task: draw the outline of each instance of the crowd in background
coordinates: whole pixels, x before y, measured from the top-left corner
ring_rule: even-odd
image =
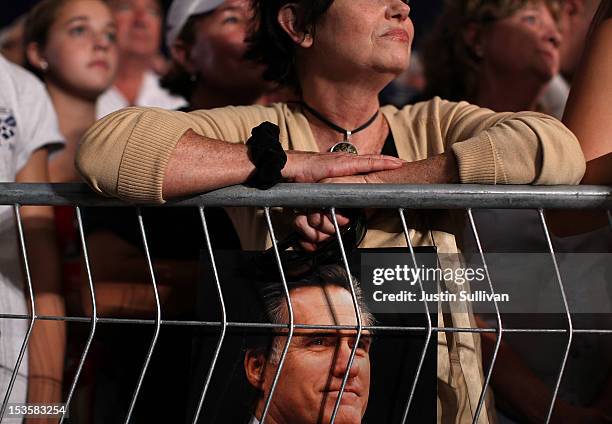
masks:
[[[170,6],[158,0],[44,0],[0,30],[0,99],[10,103],[0,105],[0,150],[12,143],[5,153],[0,151],[2,181],[66,183],[82,181],[74,165],[80,139],[96,120],[125,107],[145,106],[185,112],[229,106],[263,105],[300,100],[298,93],[263,79],[264,68],[244,57],[253,17],[248,0],[194,2],[206,5],[194,11],[189,2],[174,1]],[[595,0],[449,0],[438,8],[436,22],[423,28],[409,67],[380,94],[381,103],[401,107],[437,97],[455,102],[467,102],[498,112],[536,111],[562,119],[570,89],[577,79],[591,24],[601,2]],[[85,211],[87,238],[100,316],[151,317],[155,311],[155,299],[149,285],[149,276],[134,210],[91,209]],[[32,260],[31,264],[38,315],[81,315],[90,313],[74,208],[25,207],[21,210]],[[159,293],[165,318],[194,318],[198,259],[203,237],[191,229],[202,226],[197,211],[149,209],[144,211],[144,220],[153,228],[149,241],[159,281]],[[79,403],[92,406],[73,413],[85,422],[118,422],[124,412],[123,399],[128,398],[151,331],[135,329],[119,334],[103,328],[92,348],[93,366],[85,369]],[[27,361],[22,364],[11,402],[51,403],[65,400],[67,385],[72,380],[86,328],[39,320],[33,330]],[[474,215],[487,249],[498,252],[546,252],[545,238],[538,236],[539,219],[536,212],[483,210]],[[145,402],[182,405],[190,397],[189,362],[192,331],[163,333],[151,372],[173,390],[144,389]],[[597,363],[584,364],[577,372],[591,372],[590,364],[600,368],[597,394],[577,383],[562,393],[555,422],[606,423],[612,406],[612,382],[608,346],[596,346],[602,352]],[[0,212],[0,313],[27,313],[19,260],[12,233],[16,229],[11,209]],[[499,371],[492,380],[500,422],[538,422],[547,408],[545,395],[526,396],[516,374]],[[0,320],[0,395],[6,389],[26,324]],[[525,372],[520,377],[539,393],[552,393],[547,381],[520,358],[525,342],[503,345],[497,361]],[[241,241],[224,209],[209,211],[213,244],[220,249],[240,249]],[[595,236],[585,241],[584,235],[562,242],[564,250],[611,252],[610,236],[596,227]],[[591,147],[586,156],[589,161],[609,155],[610,141],[602,147]],[[601,172],[586,171],[591,183],[608,184]],[[483,335],[484,363],[496,339]],[[155,411],[138,410],[140,421],[155,421]],[[475,250],[472,240],[465,240],[466,251]],[[170,361],[177,366],[170,371],[163,365]],[[132,346],[132,351],[118,350],[117,346]],[[410,5],[418,11],[419,2]]]

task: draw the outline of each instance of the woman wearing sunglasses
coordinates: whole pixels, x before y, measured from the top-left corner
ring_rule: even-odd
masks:
[[[448,183],[519,184],[577,184],[584,173],[584,160],[575,136],[556,120],[533,112],[497,113],[464,103],[447,102],[438,98],[399,110],[392,107],[379,107],[378,93],[408,66],[413,35],[408,3],[400,0],[253,0],[257,20],[248,55],[264,64],[266,78],[294,90],[300,102],[263,106],[233,107],[187,113],[141,108],[126,109],[106,117],[89,130],[78,153],[77,167],[95,191],[135,202],[155,202],[245,182],[262,189],[279,182]],[[458,422],[471,421],[471,413],[476,410],[483,383],[477,336],[461,332],[448,342],[440,335],[438,375],[439,414],[456,417]],[[273,218],[279,240],[298,227],[306,248],[314,249],[334,232],[328,217],[321,213],[295,215],[293,210],[276,209]],[[448,213],[414,217],[413,243],[419,245],[437,245],[438,251],[457,252],[453,221]],[[392,212],[376,211],[368,214],[368,230],[361,247],[394,247],[406,245],[400,223]],[[262,250],[270,246],[265,220],[260,210],[238,208],[229,212],[245,250]],[[470,314],[454,314],[438,325],[473,327]],[[461,362],[451,366],[451,357]],[[486,410],[480,419],[486,423]]]

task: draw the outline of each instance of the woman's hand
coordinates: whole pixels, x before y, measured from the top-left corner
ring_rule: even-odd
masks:
[[[395,169],[380,171],[373,171],[362,175],[334,176],[322,179],[318,182],[325,183],[390,184],[450,184],[459,183],[459,177],[458,166],[455,157],[452,153],[441,154],[424,160],[412,162],[403,162],[401,166]]]
[[[295,169],[299,170],[293,181],[298,182],[343,183],[379,183],[383,182],[376,173],[381,171],[380,167],[387,167],[383,170],[392,171],[401,168],[406,162],[400,159],[380,155],[362,156],[339,153],[307,154],[301,152],[287,152],[288,159],[292,156],[299,166],[288,172],[296,172]],[[312,210],[296,214],[293,225],[297,232],[302,235],[301,247],[305,250],[311,252],[317,250],[319,244],[326,241],[331,237],[335,236],[335,229],[331,215],[328,211],[318,210]],[[350,219],[337,213],[336,214],[339,227],[344,227],[350,223]]]
[[[319,244],[329,239],[330,237],[335,236],[335,228],[332,217],[330,212],[321,210],[311,210],[296,214],[293,225],[297,232],[301,234],[302,238],[300,245],[305,251],[311,252],[317,250]],[[349,224],[350,219],[336,212],[336,216],[339,227],[343,227]]]
[[[365,175],[358,175],[342,177],[327,178],[320,181],[320,183],[327,184],[381,184],[385,182],[376,174],[367,174]]]
[[[325,179],[339,177],[344,177],[383,171],[391,171],[401,168],[405,162],[402,160],[388,156],[378,155],[365,155],[357,156],[345,153],[314,153],[294,151],[287,151],[287,163],[282,172],[283,177],[291,182],[300,183],[315,183]]]

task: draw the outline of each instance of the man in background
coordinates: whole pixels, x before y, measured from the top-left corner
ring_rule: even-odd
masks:
[[[275,390],[266,419],[266,423],[281,424],[303,424],[330,421],[352,350],[356,342],[356,330],[296,329],[287,352],[281,375]],[[312,275],[300,280],[288,283],[295,324],[357,326],[357,321],[347,275],[340,265],[328,265],[317,269]],[[244,358],[244,367],[247,380],[258,393],[251,424],[259,424],[286,341],[285,330],[280,334],[273,337],[271,342],[248,343]],[[359,340],[335,423],[340,424],[360,424],[368,404],[370,385],[370,333],[364,330]],[[289,322],[286,300],[279,281],[259,289],[267,320],[275,324],[285,324]],[[375,319],[367,310],[357,281],[352,279],[363,326],[373,325]]]
[[[117,34],[120,57],[119,66],[114,86],[98,99],[97,116],[102,117],[110,113],[128,106],[142,106],[159,107],[167,109],[177,109],[185,105],[184,99],[172,95],[159,86],[159,76],[152,70],[158,67],[162,29],[163,15],[163,10],[159,0],[107,0],[117,22]]]

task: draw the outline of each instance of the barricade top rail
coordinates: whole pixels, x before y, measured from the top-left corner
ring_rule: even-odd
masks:
[[[164,207],[200,206],[213,207],[269,207],[282,206],[286,207],[387,208],[426,209],[486,209],[490,208],[511,209],[612,209],[612,187],[604,186],[524,186],[502,185],[400,185],[346,184],[280,184],[266,191],[240,186],[229,187],[186,199],[176,200],[165,203]],[[86,184],[28,184],[0,183],[0,205],[77,205],[87,207],[101,206],[106,207],[135,206],[120,200],[107,198],[97,195]]]

